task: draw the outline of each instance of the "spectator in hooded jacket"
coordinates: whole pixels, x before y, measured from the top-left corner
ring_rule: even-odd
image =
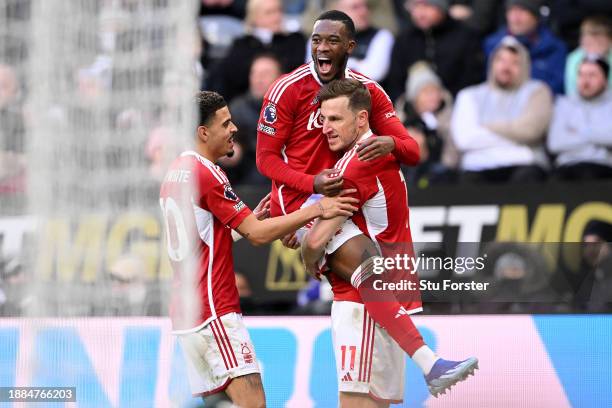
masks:
[[[556,104],[553,119],[548,138],[548,148],[552,153],[557,154],[556,163],[556,173],[559,178],[567,180],[584,180],[602,178],[612,178],[612,121],[609,117],[612,113],[612,93],[609,89],[607,78],[610,70],[609,63],[599,56],[587,56],[580,65],[578,77],[578,95],[559,98]]]
[[[529,78],[530,67],[529,55],[525,47],[512,36],[505,37],[491,55],[489,74],[486,82],[463,90],[458,94],[451,121],[451,135],[462,156],[460,167],[463,179],[474,182],[533,182],[543,180],[546,175],[547,159],[543,142],[552,112],[552,95],[549,88],[543,82]]]
[[[477,83],[482,80],[484,62],[480,45],[480,41],[476,34],[448,15],[449,5],[449,0],[409,0],[407,4],[410,12],[411,26],[401,32],[396,38],[391,59],[391,67],[387,80],[387,90],[393,101],[403,92],[407,77],[408,68],[418,61],[423,60],[430,64],[445,86],[454,95],[464,87]]]
[[[506,0],[506,18],[507,24],[485,39],[484,46],[487,58],[507,34],[516,37],[528,50],[531,61],[531,78],[545,82],[549,86],[555,94],[563,93],[563,76],[567,50],[565,44],[553,35],[551,31],[540,21],[540,9],[542,5],[542,0]]]

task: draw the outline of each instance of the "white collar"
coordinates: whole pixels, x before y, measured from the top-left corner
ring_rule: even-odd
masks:
[[[216,167],[216,164],[212,162],[208,159],[201,155],[195,151],[191,150],[188,150],[181,153],[180,157],[191,156],[196,157],[199,161],[204,162],[211,165]]]
[[[357,140],[357,144],[363,141],[372,136],[373,136],[373,133],[371,129],[370,129],[365,133]]]

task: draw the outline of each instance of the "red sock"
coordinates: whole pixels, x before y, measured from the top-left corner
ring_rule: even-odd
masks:
[[[373,280],[380,279],[380,275],[371,274],[362,270],[367,261],[353,274],[351,282],[359,291],[365,307],[367,311],[376,323],[383,327],[405,352],[412,356],[419,348],[425,344],[418,330],[406,310],[398,301],[394,293],[386,290],[382,291],[373,291]]]

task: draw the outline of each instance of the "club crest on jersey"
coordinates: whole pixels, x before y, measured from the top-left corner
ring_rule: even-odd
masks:
[[[268,103],[268,105],[264,108],[263,115],[264,121],[269,124],[273,124],[276,122],[277,118],[277,110],[276,105],[272,103]]]
[[[226,198],[233,201],[237,201],[239,200],[237,196],[233,191],[231,186],[228,184],[226,184],[224,194]]]

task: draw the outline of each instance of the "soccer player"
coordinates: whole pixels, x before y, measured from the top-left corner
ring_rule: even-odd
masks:
[[[167,249],[174,273],[171,309],[172,328],[186,355],[189,376],[193,394],[203,396],[224,391],[237,407],[265,407],[265,399],[254,348],[241,318],[238,295],[235,283],[232,254],[232,228],[255,245],[270,242],[300,227],[318,217],[330,218],[340,215],[349,216],[356,208],[351,205],[357,199],[346,197],[326,198],[316,205],[308,206],[287,216],[259,220],[234,192],[224,172],[214,163],[220,158],[233,152],[233,137],[237,130],[225,101],[221,95],[213,92],[200,92],[197,97],[199,112],[199,124],[195,137],[195,150],[182,153],[171,166],[161,186],[160,199],[167,235]],[[266,217],[267,206],[265,198],[256,210],[261,219]]]
[[[436,396],[473,373],[477,366],[477,360],[473,358],[458,362],[441,359],[425,344],[409,315],[422,311],[419,291],[414,290],[400,303],[396,294],[390,290],[375,291],[374,280],[395,281],[400,273],[390,279],[385,279],[374,272],[376,266],[382,265],[382,257],[394,258],[398,255],[413,255],[408,213],[407,190],[397,159],[389,154],[367,163],[359,160],[356,153],[361,143],[375,136],[369,128],[368,120],[371,107],[370,95],[365,86],[356,80],[345,79],[331,82],[319,93],[323,123],[323,132],[332,151],[345,152],[334,167],[343,177],[345,186],[354,189],[360,210],[349,219],[345,216],[316,221],[304,238],[302,253],[305,264],[310,274],[317,275],[323,262],[332,271],[327,274],[334,292],[334,302],[332,306],[332,330],[338,377],[340,405],[344,407],[380,407],[403,400],[405,350],[423,371],[432,396]],[[408,271],[402,275],[418,283],[416,276]],[[397,271],[387,270],[386,275]]]
[[[370,124],[380,136],[365,141],[358,152],[360,160],[371,160],[391,152],[402,164],[413,165],[419,162],[419,150],[416,141],[410,137],[397,117],[390,99],[377,83],[358,73],[346,68],[347,61],[356,46],[354,24],[348,15],[335,9],[322,14],[315,23],[311,39],[312,51],[312,61],[281,77],[270,87],[264,99],[258,125],[256,160],[259,171],[272,180],[271,215],[276,216],[290,213],[300,208],[309,196],[314,193],[329,195],[337,194],[342,187],[342,176],[334,177],[332,167],[339,157],[329,149],[321,131],[320,105],[317,95],[322,85],[336,78],[354,78],[364,83],[370,92],[372,101]]]

